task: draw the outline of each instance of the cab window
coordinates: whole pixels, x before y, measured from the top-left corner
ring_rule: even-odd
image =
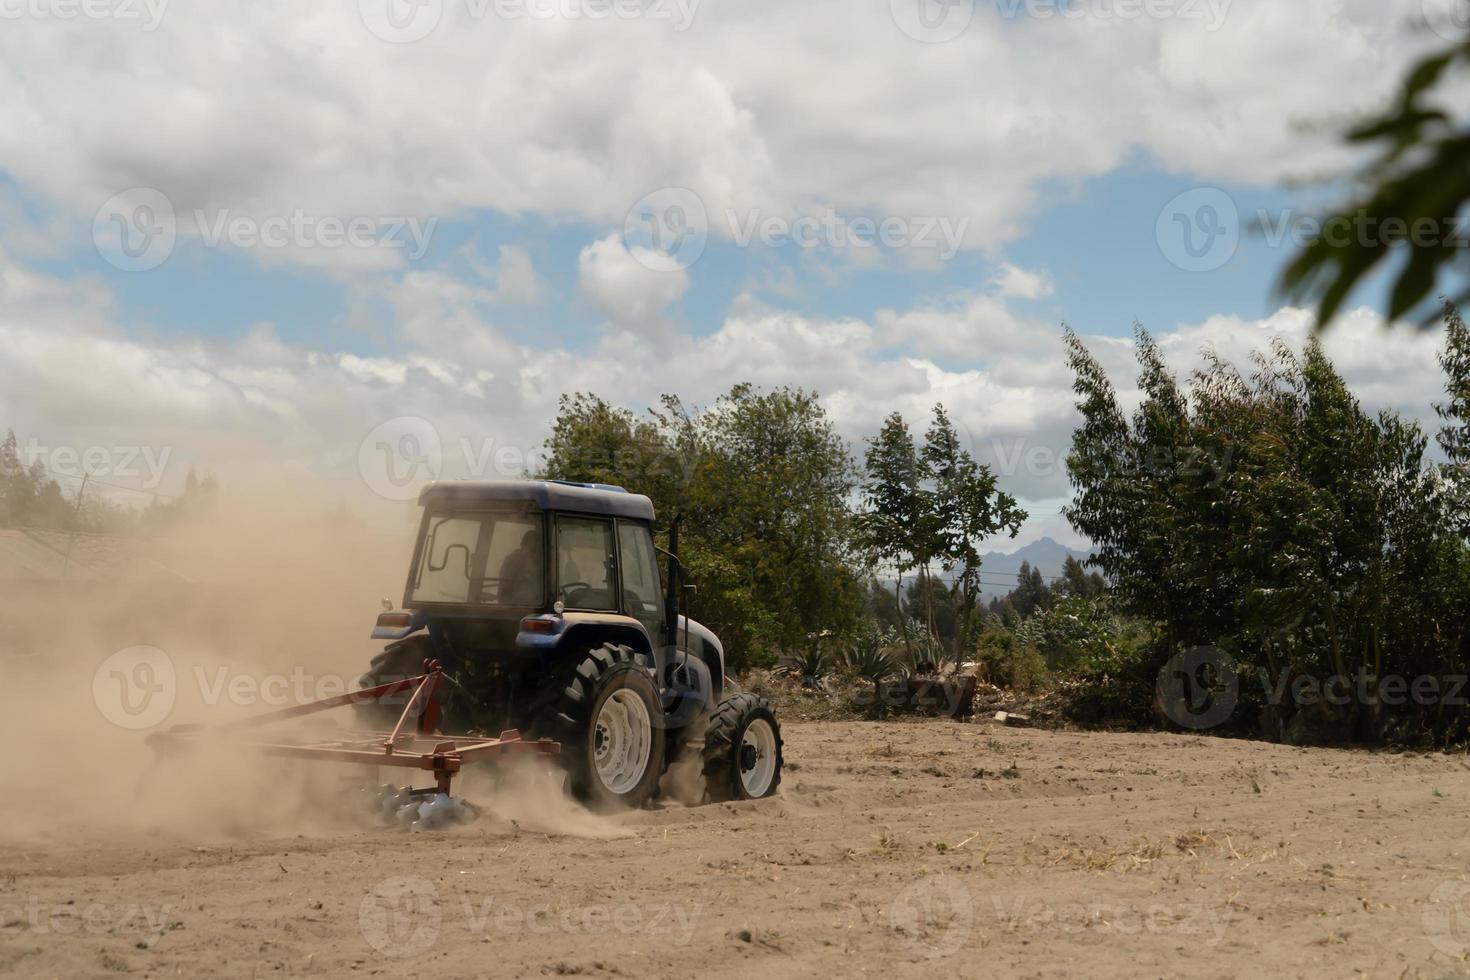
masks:
[[[663,615],[663,602],[658,573],[657,558],[650,532],[646,526],[619,521],[618,529],[624,608],[628,614],[640,620],[655,638],[661,636],[665,626]]]
[[[556,540],[557,596],[568,608],[615,612],[617,606],[615,584],[616,580],[613,553],[613,532],[611,521],[566,517],[560,517],[557,522]]]

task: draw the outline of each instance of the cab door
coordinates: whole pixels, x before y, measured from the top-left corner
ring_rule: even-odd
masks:
[[[657,555],[648,525],[620,520],[617,524],[621,589],[621,608],[626,614],[635,618],[645,627],[654,647],[656,658],[661,665],[664,657],[658,652],[668,644],[663,592],[660,582]]]

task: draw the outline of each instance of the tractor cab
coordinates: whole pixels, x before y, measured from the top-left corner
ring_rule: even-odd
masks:
[[[654,509],[649,498],[611,485],[549,481],[445,482],[430,483],[419,495],[423,510],[400,609],[380,614],[372,636],[391,641],[373,660],[359,685],[366,690],[421,671],[428,661],[443,665],[445,718],[470,731],[526,731],[561,744],[573,788],[586,799],[628,805],[648,799],[668,758],[703,750],[712,798],[755,798],[773,793],[779,780],[779,729],[766,702],[750,694],[725,695],[724,651],[717,636],[679,609],[689,599],[678,557],[678,518],[671,523],[665,574],[653,538]]]

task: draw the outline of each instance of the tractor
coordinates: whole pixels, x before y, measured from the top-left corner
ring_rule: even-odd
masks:
[[[649,498],[616,486],[547,480],[525,481],[439,481],[420,492],[422,514],[401,608],[386,600],[371,636],[388,642],[359,681],[364,690],[419,674],[431,660],[441,671],[442,724],[446,730],[496,732],[514,730],[561,744],[556,758],[574,794],[597,810],[640,806],[658,794],[664,772],[678,759],[704,775],[703,802],[765,798],[775,793],[781,779],[782,741],[779,723],[765,698],[729,690],[722,644],[714,633],[687,615],[692,586],[678,558],[679,519],[672,521],[666,552],[654,545],[654,509]],[[374,699],[356,706],[373,724],[398,716],[397,707]]]

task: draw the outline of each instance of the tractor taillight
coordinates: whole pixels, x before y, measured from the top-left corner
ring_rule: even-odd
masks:
[[[384,612],[377,617],[377,626],[390,629],[407,629],[410,625],[411,619],[410,614],[403,612]]]
[[[556,620],[530,617],[521,620],[520,627],[523,632],[550,634],[556,632],[557,625]]]

